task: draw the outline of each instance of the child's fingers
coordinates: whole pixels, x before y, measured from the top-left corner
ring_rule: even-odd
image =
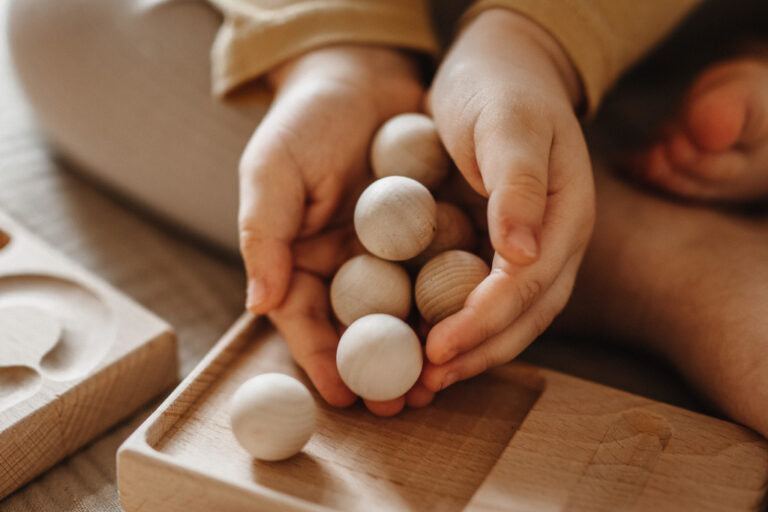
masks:
[[[406,394],[405,398],[407,406],[411,408],[420,408],[429,405],[433,400],[435,396],[435,393],[424,386],[420,379]]]
[[[296,241],[292,248],[295,268],[328,278],[332,276],[344,262],[356,255],[365,252],[358,240],[354,229],[351,225],[337,228],[305,239]]]
[[[437,392],[456,382],[470,378],[488,369],[509,362],[522,352],[526,347],[548,327],[552,319],[565,305],[572,289],[579,260],[574,260],[559,276],[550,289],[527,311],[514,323],[505,330],[488,339],[483,343],[469,351],[462,354],[441,365],[427,363],[422,373],[422,382],[427,389]]]
[[[505,259],[517,265],[529,265],[539,257],[539,239],[548,197],[548,175],[550,171],[549,157],[552,144],[551,127],[508,106],[509,111],[501,115],[496,114],[485,116],[485,111],[479,116],[473,131],[477,164],[488,196],[488,227],[493,248]]]
[[[516,102],[505,95],[505,90],[483,81],[474,81],[455,90],[444,91],[447,97],[431,96],[436,125],[448,152],[467,181],[476,191],[489,197],[488,206],[488,220],[490,237],[495,250],[508,260],[519,265],[527,265],[536,260],[539,253],[539,238],[548,195],[549,157],[553,140],[552,122],[540,113]],[[466,90],[471,86],[478,88]]]
[[[291,245],[301,226],[305,208],[305,189],[298,169],[292,168],[285,160],[279,149],[274,148],[275,144],[265,143],[263,130],[257,130],[245,151],[240,163],[240,196],[239,217],[240,249],[245,264],[248,282],[247,308],[255,314],[263,314],[273,309],[282,301],[288,287],[292,266]]]
[[[299,271],[295,271],[290,287],[283,303],[268,315],[285,340],[296,362],[307,374],[323,398],[332,406],[345,407],[356,401],[356,395],[344,384],[337,370],[335,354],[339,339],[338,334],[330,320],[330,309],[327,288],[318,277]]]
[[[395,399],[386,401],[377,401],[363,400],[366,406],[373,414],[384,417],[393,416],[399,413],[404,407],[406,402],[405,397],[400,397]]]
[[[542,261],[530,267],[520,269],[500,259],[497,254],[492,272],[472,293],[461,310],[438,324],[429,333],[426,346],[427,357],[433,364],[443,364],[460,354],[467,352],[484,343],[516,322],[522,321],[523,316],[549,293],[551,289],[564,273],[575,273],[581,258],[581,252],[570,253],[568,258],[561,266],[560,262]]]

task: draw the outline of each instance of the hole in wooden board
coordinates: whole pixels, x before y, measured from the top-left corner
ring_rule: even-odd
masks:
[[[69,380],[84,375],[103,358],[113,343],[116,335],[114,323],[110,310],[100,297],[89,289],[76,282],[53,276],[32,274],[0,276],[0,310],[10,316],[7,320],[18,320],[19,325],[15,327],[16,334],[6,332],[37,355],[34,362],[24,361],[25,365],[37,367],[45,378],[60,381]],[[55,330],[54,339],[42,333]],[[11,361],[4,364],[18,364],[18,361]]]
[[[0,411],[4,410],[22,401],[36,393],[41,383],[40,377],[37,371],[26,366],[5,366],[0,368]]]
[[[0,230],[0,250],[1,250],[10,243],[11,238],[10,237],[6,232],[1,229]]]
[[[336,409],[324,404],[317,394],[318,420],[314,435],[301,453],[285,461],[269,463],[255,461],[236,443],[229,426],[229,400],[241,383],[257,374],[274,371],[290,374],[308,383],[305,376],[296,368],[282,339],[270,329],[257,335],[226,368],[212,368],[213,384],[183,411],[175,410],[174,417],[182,416],[154,447],[171,457],[175,463],[208,474],[221,481],[252,487],[254,483],[291,496],[337,510],[462,510],[489,472],[540,395],[544,380],[531,372],[506,369],[455,385],[441,393],[430,406],[420,409],[407,409],[393,418],[376,418],[360,404],[347,409]]]

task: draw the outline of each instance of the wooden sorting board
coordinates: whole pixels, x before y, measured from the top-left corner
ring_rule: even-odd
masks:
[[[178,381],[175,337],[166,323],[37,239],[6,215],[0,213],[0,499],[73,452],[173,384]]]
[[[254,462],[236,443],[228,425],[228,402],[236,387],[259,372],[280,371],[308,381],[293,363],[281,337],[264,321],[245,314],[152,416],[122,445],[118,453],[118,483],[122,505],[126,511],[289,510],[505,510],[530,511],[591,510],[754,510],[762,505],[768,480],[768,442],[744,427],[540,368],[516,362],[445,390],[429,408],[406,410],[394,418],[376,418],[358,404],[344,411],[327,407],[318,398],[319,414],[316,432],[300,454],[283,462]]]

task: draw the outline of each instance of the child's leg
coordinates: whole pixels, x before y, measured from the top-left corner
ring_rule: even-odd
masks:
[[[768,270],[768,221],[764,219],[747,219],[708,209],[674,203],[627,185],[609,174],[597,172],[598,215],[593,239],[584,261],[573,295],[560,327],[582,330],[611,339],[628,341],[651,349],[672,361],[688,380],[734,419],[768,435]]]
[[[748,54],[718,63],[705,70],[693,81],[675,119],[669,122],[659,140],[633,160],[633,166],[641,177],[671,192],[687,197],[717,200],[742,201],[768,198],[768,48],[758,48]]]
[[[220,23],[219,15],[204,2],[149,0],[12,0],[9,16],[10,45],[21,82],[47,134],[58,149],[89,174],[174,223],[217,244],[237,250],[237,162],[246,143],[265,111],[265,104],[222,103],[210,96],[210,46]]]

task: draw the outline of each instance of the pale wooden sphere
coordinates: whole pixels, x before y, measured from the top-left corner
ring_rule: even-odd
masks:
[[[371,149],[371,163],[374,174],[378,178],[397,175],[409,177],[418,181],[430,189],[436,186],[446,176],[451,164],[450,158],[443,146],[432,119],[425,115],[417,113],[406,113],[392,118],[381,127],[374,138]]]
[[[402,320],[393,316],[384,314],[373,314],[362,317],[351,324],[341,337],[337,350],[336,360],[339,373],[346,385],[355,393],[367,400],[384,401],[400,397],[412,387],[419,377],[422,367],[422,349],[418,337],[411,327]]]
[[[267,373],[251,378],[240,386],[233,395],[230,408],[230,422],[233,434],[240,445],[255,458],[269,461],[282,460],[298,453],[310,438],[315,427],[316,406],[313,398],[305,386],[295,378],[280,373]]]
[[[363,254],[350,259],[341,266],[334,277],[330,289],[330,297],[333,310],[340,322],[347,326],[359,318],[373,313],[384,313],[403,319],[410,313],[412,302],[411,281],[406,271],[397,264],[369,255]]]
[[[470,251],[474,248],[476,241],[475,229],[468,216],[459,208],[452,204],[444,202],[436,202],[436,217],[437,227],[432,241],[424,251],[408,262],[411,265],[421,266],[440,253],[454,249]]]
[[[435,324],[461,309],[468,296],[489,273],[488,265],[479,257],[468,252],[457,250],[450,250],[442,253],[432,259],[422,268],[417,277],[415,287],[415,300],[420,313],[430,324]]]
[[[375,181],[364,190],[356,205],[354,213],[354,224],[357,235],[363,246],[374,255],[388,260],[401,261],[414,257],[424,250],[433,239],[436,228],[436,203],[428,189],[415,180],[400,176],[390,176]]]

